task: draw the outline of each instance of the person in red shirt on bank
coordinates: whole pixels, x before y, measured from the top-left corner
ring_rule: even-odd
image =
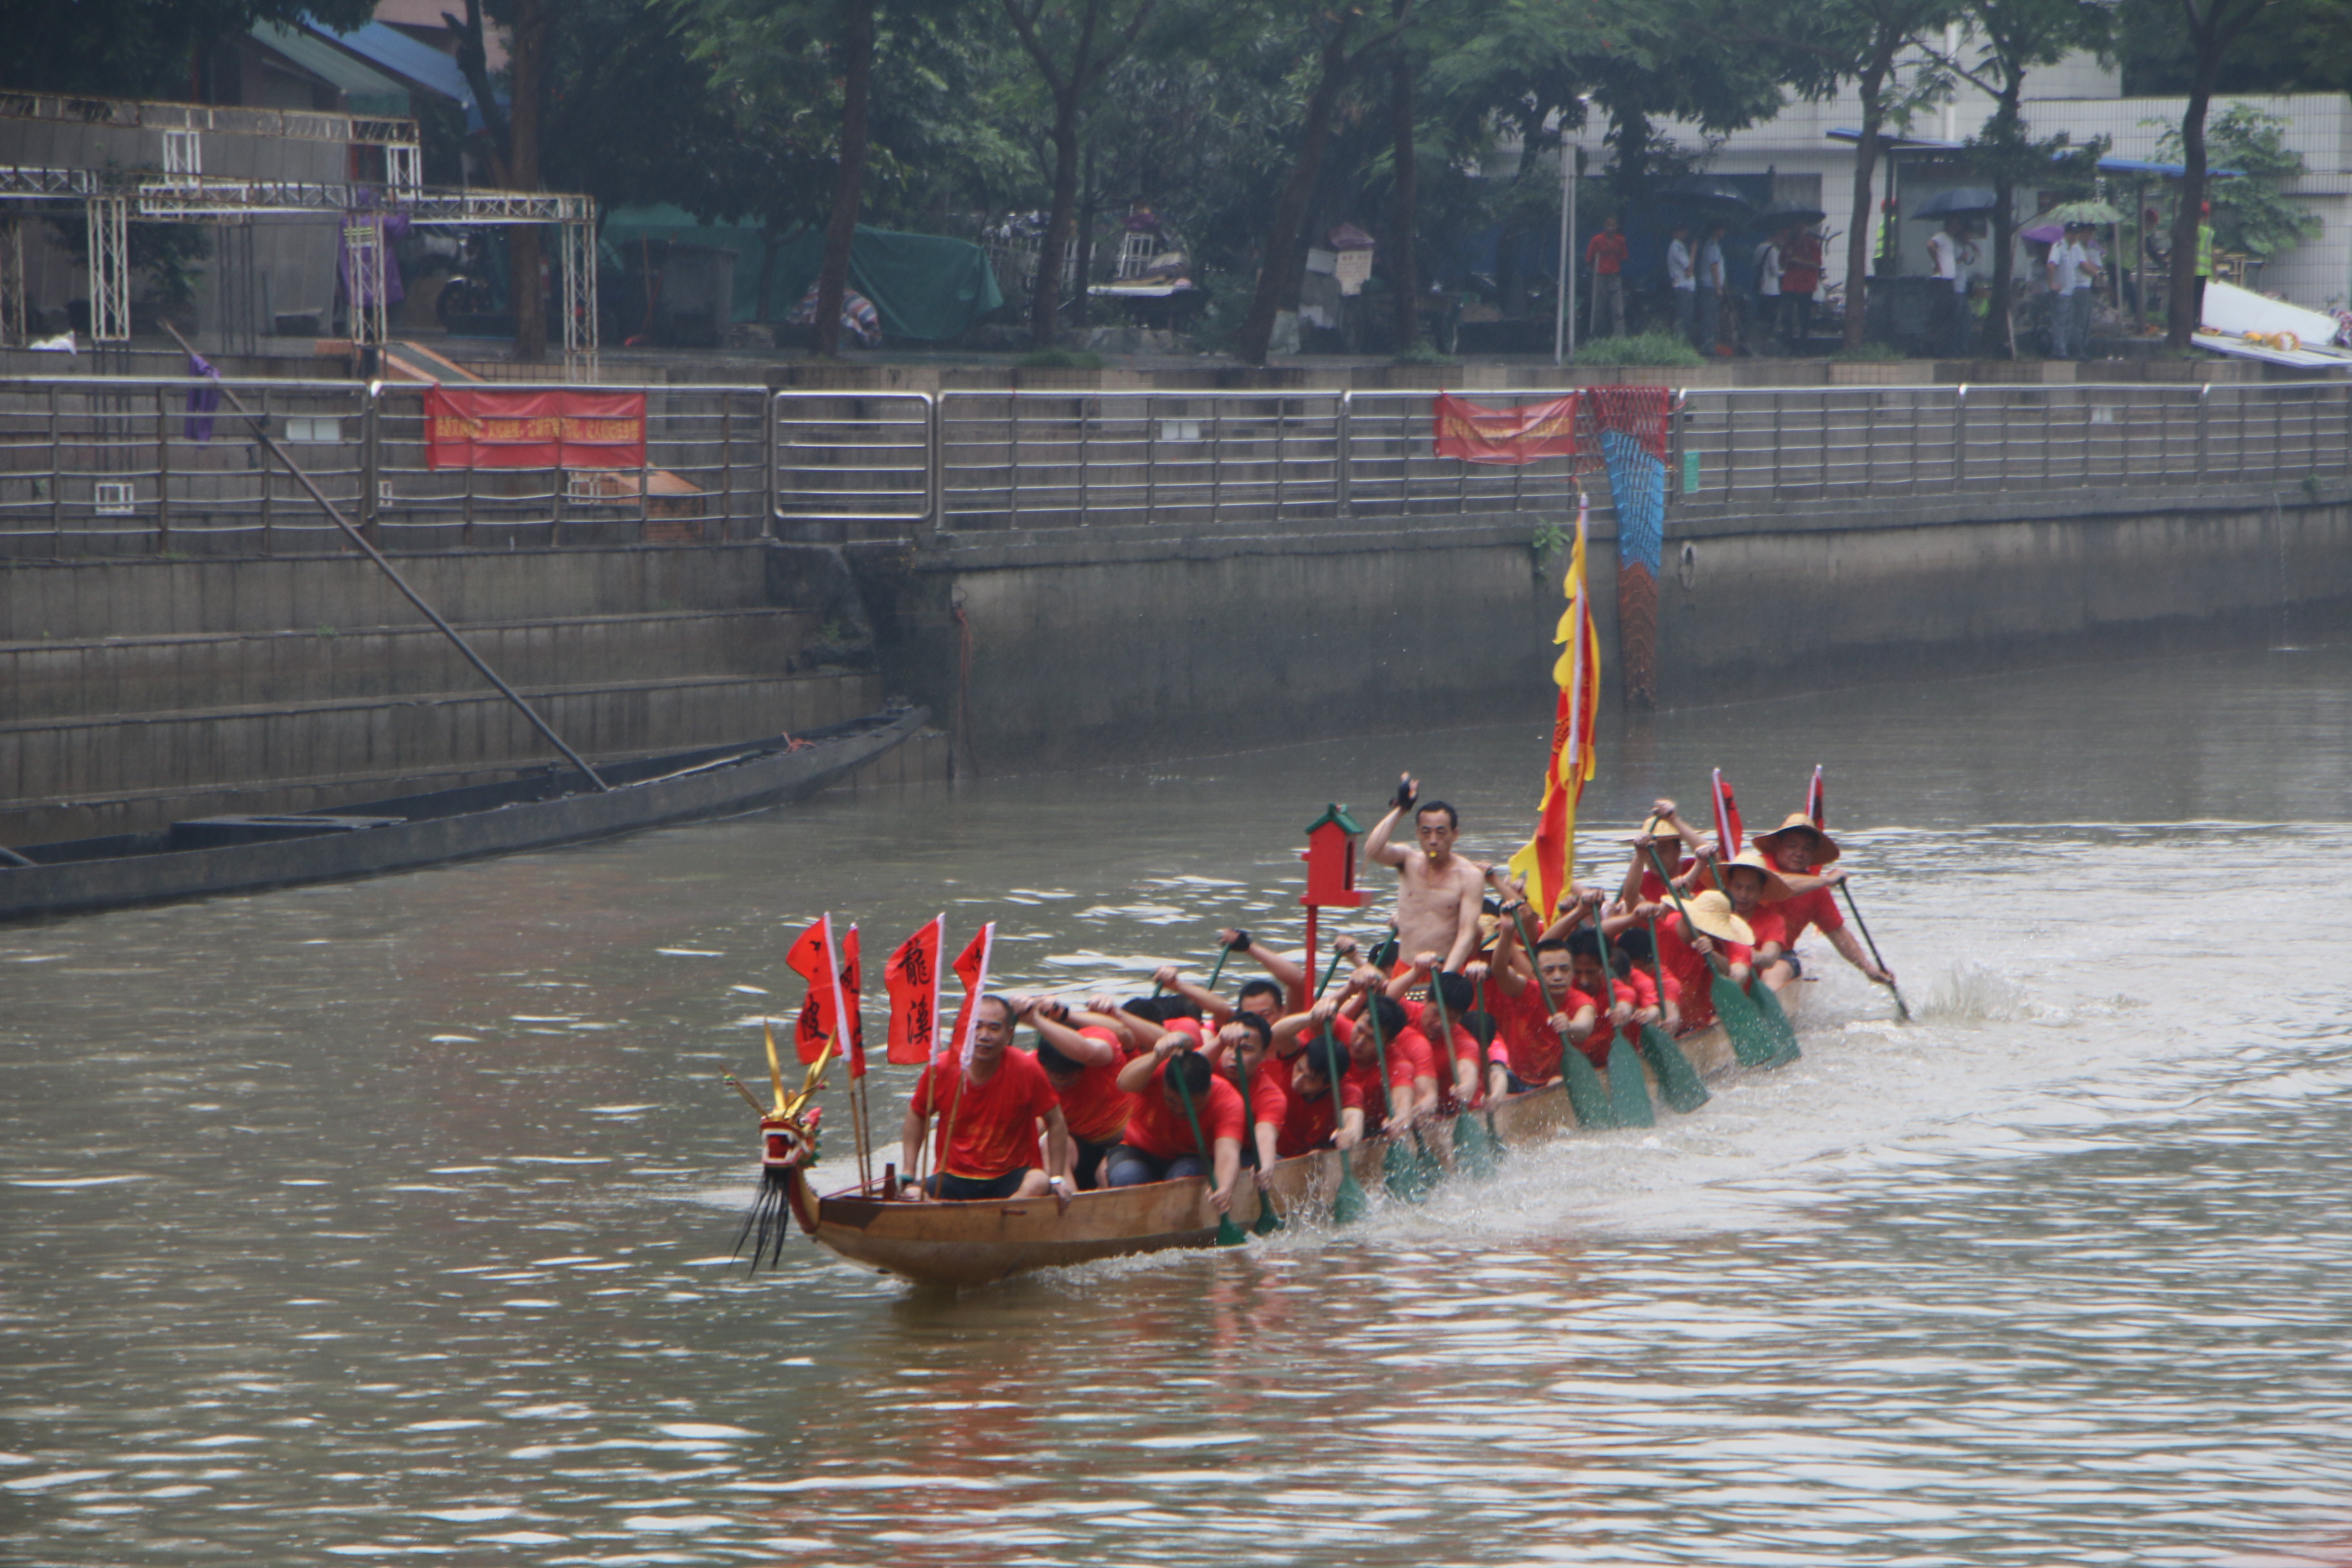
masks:
[[[1589,238],[1583,257],[1592,274],[1592,300],[1588,335],[1593,338],[1601,337],[1601,323],[1605,309],[1612,321],[1610,335],[1622,337],[1625,332],[1625,308],[1622,271],[1630,250],[1615,215],[1603,218],[1601,230]]]
[[[1093,1011],[1074,1012],[1060,1002],[1028,999],[1017,1010],[1040,1037],[1034,1056],[1057,1096],[1075,1150],[1073,1177],[1077,1189],[1089,1190],[1098,1187],[1100,1162],[1123,1135],[1134,1098],[1117,1086],[1118,1072],[1130,1058],[1125,1038],[1109,1018]]]
[[[1785,939],[1769,948],[1759,943],[1758,958],[1767,984],[1777,991],[1801,973],[1801,963],[1792,947],[1808,928],[1820,930],[1836,951],[1872,982],[1891,986],[1895,983],[1894,974],[1874,963],[1847,926],[1832,891],[1846,873],[1832,865],[1841,856],[1840,847],[1802,812],[1790,815],[1778,829],[1755,838],[1754,847],[1778,871],[1793,893],[1777,909]]]
[[[1103,1162],[1105,1184],[1118,1188],[1203,1175],[1211,1179],[1210,1201],[1220,1213],[1228,1211],[1240,1170],[1244,1116],[1240,1095],[1193,1047],[1194,1036],[1172,1029],[1157,1041],[1150,1053],[1134,1058],[1121,1069],[1117,1082],[1136,1099],[1125,1133]],[[1209,1147],[1211,1169],[1205,1169],[1193,1129],[1194,1117]],[[1188,1092],[1193,1117],[1185,1114]]]
[[[1003,996],[984,995],[973,1002],[971,1067],[961,1071],[953,1046],[937,1055],[918,1079],[902,1128],[902,1170],[915,1171],[928,1120],[936,1113],[935,1173],[922,1185],[927,1195],[949,1200],[971,1201],[1068,1195],[1068,1131],[1063,1110],[1044,1069],[1029,1053],[1010,1047],[1016,1024],[1015,1007]],[[1042,1121],[1046,1137],[1041,1155],[1038,1132]]]
[[[1282,1127],[1276,1144],[1278,1158],[1287,1159],[1325,1148],[1350,1149],[1361,1141],[1365,1132],[1365,1106],[1360,1088],[1347,1080],[1349,1063],[1346,1052],[1335,1040],[1327,1042],[1318,1035],[1297,1056]]]

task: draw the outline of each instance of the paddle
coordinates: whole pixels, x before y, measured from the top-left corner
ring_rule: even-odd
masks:
[[[1239,1071],[1237,1080],[1244,1111],[1244,1148],[1246,1157],[1245,1163],[1262,1174],[1257,1163],[1258,1156],[1255,1134],[1255,1123],[1249,1070],[1242,1066],[1238,1047],[1233,1051],[1233,1058]],[[1263,1237],[1282,1228],[1284,1222],[1274,1211],[1268,1191],[1263,1184],[1258,1184],[1258,1214],[1251,1227],[1255,1234]]]
[[[1201,1127],[1189,1085],[1182,1072],[1174,1069],[1184,1052],[1171,1056],[1162,1074],[1176,1082],[1187,1119],[1192,1131],[1205,1178],[1213,1191],[1215,1177],[1213,1158]],[[1245,1245],[1245,1236],[1227,1212],[1221,1215],[1214,1243],[1221,1247]]]
[[[1638,1055],[1618,1029],[1604,1017],[1600,1025],[1610,1029],[1611,1041],[1607,1059],[1607,1080],[1613,1113],[1621,1126],[1639,1128],[1654,1126],[1654,1112]]]
[[[1687,1114],[1707,1102],[1710,1096],[1699,1074],[1674,1038],[1658,1023],[1643,1025],[1637,1047],[1656,1075],[1667,1104],[1678,1113]],[[1653,960],[1653,971],[1662,1017],[1666,991],[1661,964],[1658,960],[1655,921],[1649,922]]]
[[[1579,1124],[1592,1129],[1614,1128],[1618,1125],[1609,1094],[1591,1062],[1562,1031],[1560,1035],[1561,1056],[1560,1064],[1563,1085]],[[1545,1005],[1547,1019],[1555,1010],[1542,979],[1538,960],[1522,912],[1514,908],[1513,920],[1530,967],[1535,970],[1538,999]]]
[[[1883,973],[1886,971],[1886,966],[1854,901],[1849,879],[1841,879],[1838,885],[1875,963]],[[1911,1021],[1910,1012],[1897,987],[1891,979],[1886,984],[1895,999],[1898,1021],[1906,1024]]]
[[[1713,1006],[1731,1042],[1738,1060],[1744,1066],[1771,1065],[1784,1058],[1784,1044],[1774,1037],[1750,998],[1730,977],[1727,968],[1711,953],[1706,955],[1709,969]],[[1687,908],[1653,847],[1644,851],[1683,918],[1685,931],[1697,935]]]
[[[1350,1150],[1335,1149],[1340,1178],[1333,1197],[1331,1212],[1335,1226],[1348,1225],[1361,1217],[1370,1210],[1369,1199],[1353,1173]],[[1343,1078],[1327,1075],[1328,1091],[1333,1101],[1334,1143],[1344,1114]],[[1320,1038],[1326,1047],[1323,1067],[1340,1066],[1341,1052],[1328,1021],[1321,1030]],[[1319,1000],[1342,960],[1342,952],[1335,950],[1314,995]]]
[[[1452,1131],[1454,1151],[1457,1163],[1475,1181],[1490,1180],[1496,1173],[1495,1152],[1487,1142],[1488,1134],[1466,1103],[1458,1111]],[[1441,1038],[1449,1067],[1453,1065],[1453,1023],[1444,999],[1443,974],[1432,973],[1430,993],[1439,1018]]]
[[[1395,1136],[1397,1130],[1393,1089],[1389,1074],[1384,1029],[1381,1026],[1376,993],[1367,996],[1364,1018],[1372,1029],[1376,1047],[1376,1056],[1385,1106],[1382,1164],[1383,1183],[1392,1194],[1416,1203],[1426,1196],[1429,1184],[1421,1163],[1407,1153]]]

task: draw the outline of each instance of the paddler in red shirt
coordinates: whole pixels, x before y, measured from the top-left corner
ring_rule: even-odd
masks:
[[[1786,940],[1773,947],[1759,946],[1758,959],[1767,984],[1777,991],[1801,973],[1801,964],[1792,947],[1808,928],[1819,929],[1841,955],[1874,983],[1894,986],[1895,975],[1874,962],[1847,925],[1832,892],[1846,873],[1832,864],[1842,856],[1838,844],[1801,812],[1790,815],[1776,831],[1757,837],[1752,845],[1778,871],[1793,893],[1778,910]]]
[[[1360,1142],[1365,1134],[1365,1108],[1360,1088],[1346,1081],[1349,1064],[1346,1052],[1335,1040],[1327,1042],[1318,1035],[1296,1058],[1284,1122],[1276,1142],[1276,1155],[1284,1160],[1328,1147],[1345,1151]]]
[[[1027,998],[1018,1010],[1040,1037],[1034,1057],[1058,1098],[1075,1150],[1073,1176],[1077,1189],[1089,1190],[1098,1187],[1100,1162],[1123,1135],[1134,1098],[1117,1086],[1118,1073],[1130,1058],[1125,1038],[1110,1018],[1091,1010],[1076,1012],[1058,1002]]]
[[[1287,1112],[1289,1064],[1276,1060],[1271,1052],[1271,1026],[1256,1014],[1241,1014],[1221,1026],[1204,1051],[1220,1078],[1242,1093],[1245,1079],[1244,1108],[1251,1123],[1244,1145],[1244,1163],[1252,1165],[1260,1176],[1280,1157],[1275,1152],[1281,1126]]]
[[[1684,1024],[1693,1030],[1715,1022],[1709,955],[1727,965],[1731,977],[1744,987],[1752,977],[1752,929],[1732,910],[1730,900],[1719,889],[1711,889],[1685,897],[1679,904],[1642,904],[1622,916],[1611,917],[1603,927],[1654,920],[1660,961],[1678,991]]]
[[[1357,969],[1351,982],[1355,994],[1340,1005],[1340,1016],[1354,1020],[1349,1045],[1370,1105],[1375,1093],[1383,1047],[1394,1092],[1394,1119],[1401,1124],[1436,1108],[1438,1101],[1436,1053],[1428,1038],[1412,1026],[1411,1015],[1386,989],[1391,978],[1374,965],[1366,964]]]
[[[1599,1026],[1601,1012],[1593,997],[1578,991],[1572,982],[1572,960],[1564,939],[1539,940],[1532,967],[1516,946],[1514,931],[1507,926],[1505,938],[1497,942],[1494,990],[1499,1033],[1489,1054],[1488,1095],[1525,1092],[1560,1081],[1563,1045],[1581,1047]]]
[[[1125,1134],[1103,1162],[1105,1184],[1116,1188],[1209,1175],[1211,1202],[1220,1214],[1228,1211],[1240,1169],[1244,1115],[1239,1092],[1213,1071],[1210,1062],[1194,1048],[1195,1036],[1172,1029],[1157,1040],[1150,1053],[1132,1058],[1118,1073],[1118,1086],[1136,1098]],[[1208,1144],[1213,1170],[1205,1171],[1184,1098],[1188,1091],[1192,1112]]]
[[[924,1182],[927,1195],[957,1202],[1068,1195],[1068,1131],[1064,1113],[1045,1071],[1029,1053],[1010,1047],[1017,1020],[1013,1005],[1001,995],[983,995],[974,1002],[970,1067],[960,1071],[954,1047],[938,1054],[919,1077],[902,1128],[902,1170],[915,1171],[927,1121],[936,1112],[935,1173]],[[1041,1155],[1038,1133],[1041,1121],[1046,1137]]]
[[[1570,963],[1570,994],[1593,1010],[1595,1021],[1576,1045],[1595,1066],[1605,1070],[1612,1044],[1618,1032],[1633,1020],[1638,994],[1633,985],[1618,980],[1608,969],[1602,956],[1602,936],[1593,929],[1576,930],[1563,941]]]
[[[1642,1027],[1654,1024],[1670,1035],[1680,1032],[1679,989],[1672,975],[1664,975],[1664,994],[1661,995],[1648,927],[1637,925],[1619,931],[1614,938],[1620,977],[1635,991],[1635,1008],[1629,1038],[1636,1038]]]
[[[1456,1108],[1482,1103],[1480,1064],[1485,1052],[1476,1037],[1464,1026],[1463,1017],[1475,1005],[1476,994],[1468,974],[1438,973],[1439,954],[1427,951],[1415,954],[1409,968],[1388,982],[1384,992],[1402,1008],[1409,1035],[1433,1055],[1433,1093],[1441,1083],[1450,1083],[1450,1096]],[[1437,1047],[1441,1015],[1452,1028],[1447,1049]],[[1433,993],[1430,1001],[1411,1001],[1409,992],[1429,985]],[[1440,987],[1444,1005],[1442,1011],[1436,1005]]]

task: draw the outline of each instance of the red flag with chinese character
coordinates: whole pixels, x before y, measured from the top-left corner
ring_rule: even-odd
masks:
[[[1807,816],[1817,829],[1826,829],[1825,791],[1822,768],[1818,764],[1813,772],[1808,791],[1805,811]]]
[[[952,1036],[960,1071],[968,1070],[971,1062],[974,1001],[986,993],[989,962],[992,946],[994,921],[987,921],[955,962],[953,968],[965,988]]]
[[[1717,839],[1722,858],[1727,860],[1739,853],[1742,847],[1742,824],[1732,786],[1724,780],[1720,769],[1713,772],[1713,795]]]
[[[862,969],[858,931],[854,922],[842,940],[836,992],[840,1016],[847,1019],[846,1052],[852,1079],[863,1078],[866,1070],[862,1026]]]
[[[1492,408],[1440,392],[1433,400],[1434,455],[1478,464],[1523,465],[1555,457],[1574,457],[1578,451],[1575,428],[1579,399],[1577,395],[1511,409]]]
[[[807,984],[806,996],[795,1024],[795,1041],[798,1058],[804,1064],[814,1063],[835,1031],[838,1003],[838,982],[828,913],[810,927],[787,949],[786,964]]]
[[[907,939],[886,959],[885,978],[890,1015],[887,1050],[888,1062],[902,1065],[928,1064],[935,1051],[940,994],[940,961],[943,940],[943,918],[935,918]]]

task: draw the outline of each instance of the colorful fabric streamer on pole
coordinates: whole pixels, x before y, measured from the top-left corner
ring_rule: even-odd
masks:
[[[1575,538],[1564,587],[1568,603],[1554,640],[1564,647],[1553,671],[1559,689],[1554,729],[1536,833],[1528,844],[1510,859],[1510,869],[1525,880],[1531,901],[1547,925],[1554,920],[1571,885],[1576,809],[1584,787],[1594,773],[1593,735],[1600,689],[1600,647],[1592,616],[1587,569],[1587,526],[1589,504],[1580,492]]]
[[[1616,514],[1620,666],[1627,702],[1637,709],[1654,709],[1656,701],[1655,650],[1658,622],[1658,585],[1662,566],[1668,448],[1673,395],[1664,387],[1611,386],[1589,389],[1586,395],[1594,403],[1601,447]]]

